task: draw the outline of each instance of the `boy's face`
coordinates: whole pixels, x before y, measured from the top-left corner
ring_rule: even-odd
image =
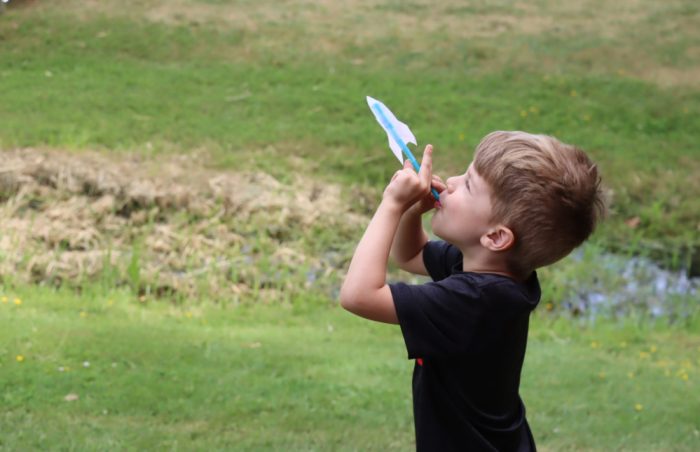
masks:
[[[466,172],[462,175],[449,178],[446,182],[447,188],[440,193],[440,202],[441,206],[436,209],[431,222],[433,231],[437,236],[463,250],[479,245],[481,236],[486,233],[491,225],[492,206],[490,188],[474,169],[471,163]]]

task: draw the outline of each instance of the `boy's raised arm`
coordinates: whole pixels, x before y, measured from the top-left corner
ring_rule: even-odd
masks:
[[[428,274],[423,261],[422,252],[425,245],[429,239],[423,228],[422,221],[422,215],[433,208],[436,202],[432,195],[429,195],[417,202],[406,211],[402,217],[391,248],[391,256],[395,263],[403,270],[416,274],[426,275]],[[440,178],[433,176],[431,186],[435,188],[438,192],[442,192],[446,187]]]
[[[366,230],[355,251],[340,293],[341,305],[346,309],[360,316],[373,320],[389,323],[398,323],[392,296],[386,281],[387,261],[402,216],[409,207],[430,194],[432,163],[432,146],[427,146],[424,152],[420,170],[418,174],[408,165],[396,173],[385,190],[382,201]]]

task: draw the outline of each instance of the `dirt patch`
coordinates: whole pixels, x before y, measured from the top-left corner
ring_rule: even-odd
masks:
[[[3,279],[43,284],[80,286],[88,281],[103,281],[111,285],[129,285],[141,295],[233,298],[252,293],[264,297],[288,296],[297,289],[308,287],[345,265],[346,256],[331,247],[316,254],[313,234],[323,231],[339,241],[354,242],[368,218],[353,211],[338,186],[299,176],[292,183],[284,184],[267,174],[215,171],[202,168],[203,155],[175,156],[153,159],[131,156],[118,159],[95,153],[74,154],[49,150],[20,149],[0,152],[3,163],[0,171],[0,273]]]

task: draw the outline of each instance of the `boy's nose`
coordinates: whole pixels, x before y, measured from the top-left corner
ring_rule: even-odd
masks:
[[[451,177],[447,179],[446,184],[448,193],[452,193],[454,190],[456,185],[455,184],[455,177]]]

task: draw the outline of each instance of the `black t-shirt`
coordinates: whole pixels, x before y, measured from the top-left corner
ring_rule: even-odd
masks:
[[[529,315],[540,300],[540,289],[536,272],[523,284],[497,274],[462,272],[462,255],[459,249],[442,241],[430,241],[423,249],[424,264],[433,281],[422,285],[390,284],[399,322],[410,359],[416,359],[413,376],[413,400],[417,451],[527,451],[536,449],[525,415],[525,408],[519,395],[520,376],[526,348]]]

